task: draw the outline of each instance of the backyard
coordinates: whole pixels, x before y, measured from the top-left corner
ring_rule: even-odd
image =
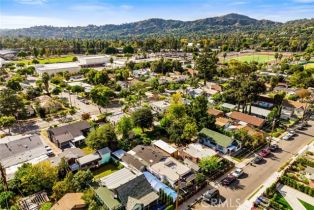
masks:
[[[95,180],[98,180],[103,177],[109,175],[118,170],[122,168],[124,166],[120,165],[116,165],[113,163],[109,163],[104,165],[103,165],[98,168],[94,170],[92,170],[92,172],[94,176]]]

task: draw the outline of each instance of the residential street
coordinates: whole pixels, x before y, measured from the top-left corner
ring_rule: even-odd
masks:
[[[244,169],[245,174],[237,181],[228,187],[221,186],[219,182],[223,177],[215,183],[212,184],[219,189],[221,195],[221,199],[222,203],[220,205],[212,206],[207,203],[203,202],[197,204],[193,207],[198,210],[205,209],[235,209],[247,199],[251,195],[259,189],[264,182],[266,180],[294,155],[303,147],[310,142],[314,137],[314,121],[309,121],[309,125],[306,130],[298,131],[296,136],[292,139],[288,141],[280,140],[279,145],[281,149],[276,152],[272,153],[272,155],[265,159],[265,161],[259,164],[249,165],[245,166]],[[201,191],[185,202],[181,206],[180,204],[180,209],[187,209],[187,206],[192,203],[204,193],[208,188],[207,187]]]

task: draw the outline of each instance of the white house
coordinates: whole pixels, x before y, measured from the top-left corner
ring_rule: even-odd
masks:
[[[153,101],[155,102],[151,102],[150,105],[153,111],[157,113],[162,114],[170,107],[170,103],[166,101]]]

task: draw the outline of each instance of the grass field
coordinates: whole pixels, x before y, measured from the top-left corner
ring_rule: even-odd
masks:
[[[107,163],[109,164],[106,164],[102,166],[97,169],[92,171],[93,174],[95,179],[97,180],[105,176],[109,175],[118,170],[119,170],[118,166],[115,165],[111,163]]]
[[[305,208],[307,210],[314,210],[314,206],[302,200],[298,199],[302,204]]]
[[[307,63],[309,64],[305,64],[304,67],[306,69],[310,69],[310,68],[314,69],[314,63]]]
[[[243,62],[250,62],[255,61],[261,63],[263,63],[275,60],[275,57],[272,55],[242,55],[244,56],[232,57],[228,58],[228,60],[232,60],[233,59]]]
[[[36,60],[38,60],[40,64],[55,63],[72,62],[72,60],[74,56],[64,56],[66,57],[61,57],[47,58],[43,59],[39,58]],[[25,63],[26,65],[30,65],[32,61],[33,60],[26,59],[24,60],[16,61],[16,63]]]

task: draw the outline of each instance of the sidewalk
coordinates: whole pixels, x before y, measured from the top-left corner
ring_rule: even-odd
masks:
[[[299,199],[311,204],[314,204],[314,198],[308,195],[294,189],[286,185],[281,185],[276,188],[285,199],[293,209],[303,210],[307,210],[306,209],[299,200]]]
[[[237,210],[244,210],[251,209],[251,208],[256,200],[263,192],[280,178],[285,170],[281,170],[280,172],[277,171],[272,174],[263,184],[245,200],[243,204],[238,207]],[[309,148],[313,146],[314,144],[314,142],[312,142],[312,143],[303,147],[297,154],[298,155],[293,156],[292,160],[289,165],[293,162],[300,156],[304,154],[307,150]],[[287,165],[286,167],[288,167]]]

